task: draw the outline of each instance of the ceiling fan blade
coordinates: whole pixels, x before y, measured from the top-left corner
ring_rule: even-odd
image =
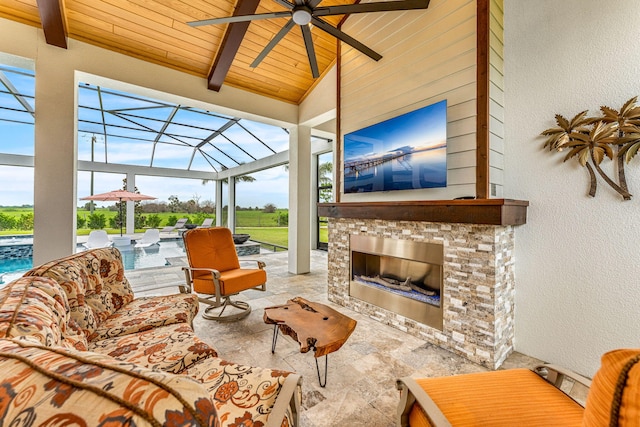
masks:
[[[321,20],[312,16],[312,23],[319,28],[324,31],[330,34],[368,56],[372,59],[376,61],[380,60],[382,56],[376,52],[366,46],[340,30]]]
[[[297,5],[287,0],[275,0],[277,3],[281,5],[290,9],[292,9]]]
[[[313,16],[326,16],[337,15],[372,12],[395,11],[403,10],[424,9],[428,7],[430,0],[400,0],[398,1],[378,2],[354,4],[332,6],[316,8],[313,12]]]
[[[218,18],[196,21],[187,22],[188,25],[194,27],[216,24],[220,24],[242,22],[275,18],[286,17],[291,17],[291,11],[277,11],[279,12],[266,13],[262,14],[240,15]]]
[[[310,29],[308,25],[301,25],[302,34],[304,39],[306,49],[313,78],[319,78],[319,73],[317,61],[314,48],[312,37]]]
[[[250,65],[250,67],[254,68],[258,66],[259,64],[268,54],[275,46],[296,24],[292,19],[288,19],[290,20],[282,28],[270,41]]]

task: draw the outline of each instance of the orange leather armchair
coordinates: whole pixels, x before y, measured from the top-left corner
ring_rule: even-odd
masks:
[[[397,426],[468,427],[475,426],[508,427],[555,426],[596,427],[603,426],[640,427],[640,349],[621,349],[605,353],[601,360],[601,366],[592,381],[565,369],[550,365],[542,365],[532,370],[524,369],[512,369],[444,377],[414,379],[408,377],[397,380],[397,385],[401,393],[397,422]]]
[[[204,310],[203,317],[207,319],[226,321],[238,320],[247,316],[251,311],[250,305],[243,301],[232,301],[230,297],[242,291],[253,289],[265,291],[267,278],[264,262],[252,260],[242,260],[257,263],[257,268],[241,268],[230,229],[222,227],[198,228],[185,231],[183,237],[185,249],[190,267],[183,267],[186,280],[186,287],[181,287],[181,291],[209,295],[209,297],[199,297],[200,301],[211,306]],[[225,310],[230,306],[234,307],[233,313],[225,315]]]

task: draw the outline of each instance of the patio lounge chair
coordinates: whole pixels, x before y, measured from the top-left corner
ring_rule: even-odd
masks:
[[[162,230],[161,228],[160,232],[171,232],[175,230],[183,228],[186,223],[187,223],[188,219],[186,218],[181,218],[172,226],[165,226]]]
[[[83,243],[83,246],[88,249],[101,248],[113,246],[113,242],[109,239],[108,235],[105,230],[92,230],[89,235],[87,242]]]
[[[255,263],[257,268],[245,268],[241,267],[232,237],[231,229],[221,227],[211,227],[209,228],[186,230],[183,235],[184,246],[189,266],[182,268],[185,274],[186,286],[180,286],[181,292],[203,294],[209,296],[198,296],[199,301],[208,305],[203,314],[203,318],[220,321],[233,321],[241,319],[250,314],[251,306],[245,301],[232,301],[231,297],[245,290],[255,290],[266,291],[266,284],[267,276],[264,262],[255,260],[242,260]],[[224,315],[225,310],[231,306],[236,308],[235,312]]]
[[[213,222],[213,218],[205,218],[200,226],[196,227],[199,228],[208,228],[212,226]]]
[[[155,228],[147,229],[144,234],[142,238],[136,241],[135,248],[145,248],[150,246],[159,244],[160,239],[159,230]]]

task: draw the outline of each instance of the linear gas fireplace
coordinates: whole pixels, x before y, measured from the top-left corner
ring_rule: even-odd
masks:
[[[351,272],[349,292],[351,296],[440,330],[443,326],[443,311],[441,298],[443,294],[443,260],[444,256],[443,245],[438,243],[420,242],[362,235],[351,235],[349,240]]]

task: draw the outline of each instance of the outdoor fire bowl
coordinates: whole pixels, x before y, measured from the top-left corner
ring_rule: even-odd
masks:
[[[246,242],[250,237],[250,235],[248,234],[233,234],[233,239],[235,244],[242,244]]]
[[[188,229],[192,229],[197,228],[197,224],[186,224],[185,223],[184,228]]]

